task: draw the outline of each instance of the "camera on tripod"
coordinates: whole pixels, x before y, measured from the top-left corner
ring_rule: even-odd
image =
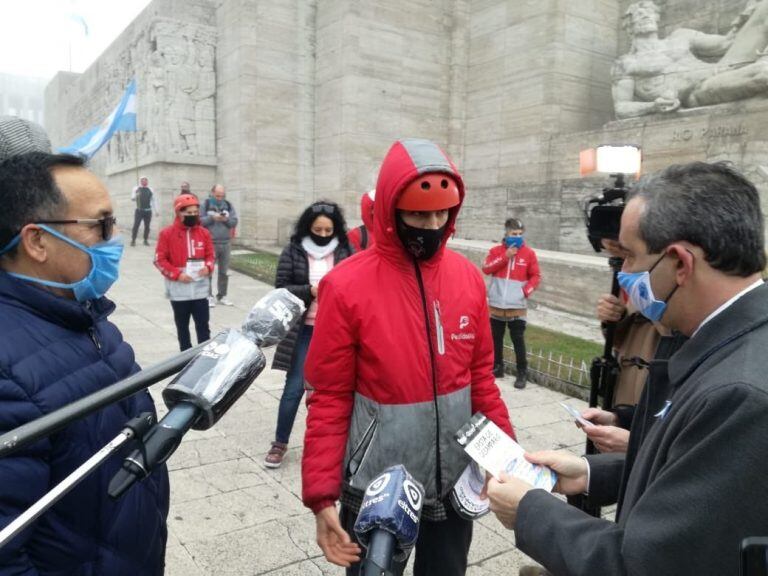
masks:
[[[586,200],[583,211],[589,241],[596,252],[601,252],[604,248],[602,240],[618,240],[621,218],[625,204],[627,188],[625,182],[625,174],[639,174],[641,163],[641,153],[639,147],[631,145],[604,145],[580,152],[580,174],[584,176],[593,172],[607,173],[614,178],[613,186],[604,188],[599,196],[592,197]]]

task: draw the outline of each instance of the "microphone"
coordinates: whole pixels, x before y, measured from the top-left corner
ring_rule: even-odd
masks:
[[[266,359],[260,347],[273,345],[280,341],[302,317],[305,309],[303,302],[285,289],[271,291],[257,302],[246,318],[241,330],[229,329],[216,335],[191,362],[177,375],[163,392],[163,400],[170,411],[143,437],[143,446],[132,453],[124,460],[123,467],[113,478],[107,491],[111,497],[118,498],[138,480],[145,478],[159,465],[165,462],[178,447],[184,434],[191,428],[202,430],[210,429],[246,390],[266,366]]]
[[[418,535],[420,516],[424,495],[424,490],[421,484],[410,475],[402,465],[397,465],[388,468],[368,485],[354,528],[355,533],[360,543],[368,550],[360,571],[362,576],[382,576],[392,571],[394,561],[405,561],[416,542]]]

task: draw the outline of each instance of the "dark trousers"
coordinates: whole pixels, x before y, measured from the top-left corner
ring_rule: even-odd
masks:
[[[422,519],[416,544],[413,571],[414,576],[464,576],[467,568],[467,558],[472,539],[473,523],[458,516],[450,503],[446,502],[447,519],[443,521],[433,522]],[[353,529],[357,514],[341,506],[340,519],[343,527],[354,541],[359,543]],[[361,567],[359,562],[346,570],[346,576],[359,576]],[[407,563],[407,558],[405,562],[395,564],[393,571],[394,576],[401,576]]]
[[[494,346],[494,368],[503,367],[503,346],[505,327],[509,325],[509,331],[516,358],[516,365],[518,372],[527,370],[527,359],[524,335],[527,321],[523,318],[515,318],[507,320],[490,319]]]
[[[132,230],[132,243],[136,240],[141,222],[144,221],[144,229],[143,238],[146,243],[148,240],[152,215],[151,210],[143,210],[135,209],[134,222]]]
[[[219,300],[223,298],[227,295],[228,283],[228,272],[231,255],[231,245],[228,241],[227,243],[214,243],[215,260],[215,265],[218,272],[217,281],[217,292],[216,296]],[[211,281],[209,287],[209,296],[212,296],[213,275],[211,275]]]
[[[179,301],[171,301],[173,310],[180,350],[183,351],[192,347],[189,325],[190,315],[194,320],[196,335],[198,344],[210,339],[209,316],[209,307],[206,299],[197,299],[199,300]]]

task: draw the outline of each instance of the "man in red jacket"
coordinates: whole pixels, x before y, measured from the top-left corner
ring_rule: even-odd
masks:
[[[494,376],[504,377],[503,343],[505,330],[508,325],[515,353],[517,377],[514,386],[519,389],[526,386],[527,360],[524,336],[526,324],[527,299],[540,284],[541,276],[536,254],[525,242],[523,237],[525,229],[523,224],[518,218],[510,218],[505,221],[505,236],[501,244],[492,248],[485,259],[482,269],[486,275],[492,275],[488,290],[488,296],[494,347]]]
[[[374,217],[377,239],[373,247],[335,267],[319,284],[320,306],[305,368],[309,408],[302,469],[304,503],[316,513],[318,542],[329,562],[349,567],[348,574],[359,574],[359,546],[351,540],[352,528],[367,484],[389,466],[401,463],[426,488],[413,574],[464,575],[472,533],[472,522],[459,517],[447,498],[469,460],[453,436],[474,412],[482,412],[514,438],[508,413],[492,374],[493,354],[484,283],[477,269],[466,258],[444,247],[452,233],[464,194],[462,179],[452,162],[432,141],[409,139],[396,142],[386,156],[378,177]],[[340,515],[334,506],[339,497],[342,503]]]
[[[166,296],[171,300],[180,348],[183,351],[192,347],[189,326],[190,316],[194,321],[198,345],[210,338],[208,297],[211,273],[215,262],[215,254],[210,232],[200,224],[200,210],[198,198],[191,194],[186,193],[178,195],[174,202],[176,217],[174,223],[162,230],[159,235],[155,256],[155,265],[165,278]]]

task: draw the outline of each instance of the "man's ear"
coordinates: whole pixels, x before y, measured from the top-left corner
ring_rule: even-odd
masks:
[[[675,280],[678,285],[682,285],[691,278],[694,272],[695,262],[695,258],[693,252],[689,249],[681,244],[672,244],[666,248],[666,254],[672,258],[675,262]]]
[[[34,224],[28,224],[22,228],[20,235],[20,241],[17,249],[22,251],[33,261],[41,264],[46,262],[48,258],[48,235],[40,228]]]

